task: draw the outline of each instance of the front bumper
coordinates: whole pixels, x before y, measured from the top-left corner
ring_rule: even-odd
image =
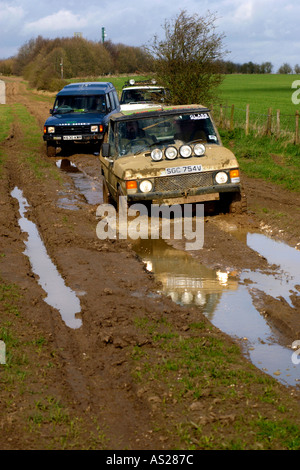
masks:
[[[60,135],[52,134],[46,135],[48,134],[42,136],[44,141],[59,145],[59,144],[63,143],[65,144],[74,142],[79,143],[84,143],[94,141],[98,141],[103,139],[104,133],[99,133],[95,134],[86,134],[74,136]]]
[[[185,191],[180,190],[163,192],[155,192],[145,193],[139,192],[132,194],[127,194],[127,198],[128,202],[151,201],[156,203],[175,204],[179,204],[217,200],[220,199],[220,193],[236,193],[241,191],[241,185],[231,183],[229,184],[215,185],[208,187],[193,188]]]

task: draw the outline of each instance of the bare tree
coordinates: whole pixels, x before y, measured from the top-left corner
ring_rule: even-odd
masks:
[[[217,16],[209,12],[203,17],[196,14],[189,16],[184,9],[172,21],[166,19],[163,27],[165,35],[164,39],[159,39],[157,35],[154,36],[153,41],[147,48],[154,58],[156,76],[158,80],[170,90],[171,99],[174,104],[186,104],[199,103],[207,105],[214,100],[216,87],[220,84],[223,78],[220,66],[221,59],[227,52],[222,50],[224,35],[216,33],[215,21]]]

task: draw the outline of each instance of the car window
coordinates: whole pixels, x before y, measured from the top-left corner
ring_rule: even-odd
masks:
[[[101,95],[81,95],[61,96],[57,97],[54,106],[54,114],[78,113],[91,112],[101,113],[105,113],[106,107],[104,94]]]
[[[113,92],[111,92],[109,93],[109,97],[111,104],[111,106],[112,110],[116,108],[116,105],[114,97]]]
[[[113,158],[116,154],[115,141],[115,134],[114,129],[115,125],[113,121],[111,121],[109,126],[108,133],[108,141],[110,145],[110,154]]]
[[[160,102],[164,101],[165,93],[165,89],[152,89],[129,89],[123,90],[120,102],[120,104],[125,104],[143,102]]]
[[[153,148],[156,146],[160,148],[173,144],[178,146],[189,143],[194,142],[212,143],[219,144],[217,134],[208,113],[189,114],[169,116],[167,115],[135,120],[122,121],[118,123],[118,152],[119,156],[123,156],[137,152],[141,149]]]
[[[116,91],[113,91],[113,95],[115,100],[115,107],[118,108],[119,104],[119,99]]]
[[[112,106],[110,100],[109,94],[108,93],[105,95],[106,99],[106,105],[107,111],[108,113],[112,111]]]

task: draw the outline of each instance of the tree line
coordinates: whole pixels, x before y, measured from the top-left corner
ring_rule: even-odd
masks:
[[[90,41],[80,37],[48,39],[39,36],[35,39],[31,39],[21,46],[16,56],[0,61],[0,73],[4,75],[20,75],[29,80],[30,84],[36,88],[56,91],[60,86],[60,80],[76,77],[99,76],[113,74],[152,73],[155,69],[152,54],[143,47],[134,47],[119,43],[115,44],[108,40],[103,43]],[[242,64],[219,60],[220,71],[225,74],[268,74],[273,72],[273,66],[271,62],[265,62],[258,64],[251,61]],[[281,74],[300,73],[300,67],[297,63],[293,68],[285,62],[277,71]]]
[[[223,73],[228,74],[232,74],[236,73],[243,74],[268,74],[273,73],[274,67],[272,63],[267,61],[260,64],[254,63],[251,61],[242,64],[236,63],[229,61],[223,61],[222,63]],[[287,63],[283,63],[279,68],[276,73],[281,74],[290,74],[294,73],[296,74],[300,74],[300,67],[297,63],[294,67]]]
[[[64,80],[74,77],[94,77],[112,74],[118,74],[122,73],[131,74],[141,70],[148,73],[152,71],[152,58],[143,48],[124,45],[120,43],[114,45],[110,40],[104,43],[90,41],[80,37],[58,38],[50,40],[39,36],[35,39],[31,39],[22,46],[15,57],[0,61],[0,72],[4,75],[17,75],[22,76],[29,81],[30,85],[38,89],[55,91],[65,85]]]
[[[183,10],[172,19],[167,19],[163,25],[163,36],[154,36],[147,46],[138,47],[130,46],[121,43],[115,44],[111,41],[95,42],[77,36],[64,38],[46,39],[41,36],[30,40],[21,46],[16,56],[0,61],[0,74],[7,75],[13,74],[24,77],[32,87],[43,90],[58,91],[66,84],[66,79],[94,77],[123,74],[130,75],[135,73],[152,75],[156,77],[159,83],[167,87],[173,104],[181,104],[200,103],[209,105],[217,99],[217,88],[227,74],[237,73],[244,74],[270,74],[274,70],[271,62],[256,64],[251,61],[240,65],[224,59],[228,53],[223,47],[224,34],[216,32],[216,15],[208,12],[202,16],[195,14],[189,15]],[[276,73],[300,73],[300,68],[297,64],[293,69],[289,64],[283,64]]]

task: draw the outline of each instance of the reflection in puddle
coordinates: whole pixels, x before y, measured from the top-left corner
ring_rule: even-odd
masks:
[[[269,275],[267,276],[260,273],[244,273],[253,281],[264,287],[261,290],[275,298],[281,296],[293,307],[290,298],[291,292],[295,286],[300,283],[300,252],[293,248],[281,242],[269,238],[261,234],[255,233],[247,235],[247,243],[249,247],[258,252],[266,258],[269,264],[275,264],[279,266],[279,269],[274,276]]]
[[[15,187],[11,194],[12,197],[17,199],[19,203],[19,211],[20,215],[19,224],[22,231],[28,234],[28,238],[25,242],[26,248],[24,252],[29,258],[33,272],[39,276],[39,283],[48,296],[44,299],[47,304],[57,309],[60,313],[64,322],[70,327],[75,329],[80,327],[82,323],[81,319],[76,318],[76,314],[80,313],[81,309],[79,300],[73,291],[65,285],[64,281],[61,277],[48,255],[35,224],[24,216],[26,212],[26,208],[29,206],[21,190]]]
[[[78,210],[78,208],[82,202],[82,200],[74,191],[69,185],[65,184],[65,189],[61,191],[58,192],[58,195],[61,196],[57,203],[57,205],[59,208],[71,210]]]
[[[238,287],[238,281],[227,273],[210,269],[196,262],[186,252],[177,250],[166,244],[162,239],[157,240],[141,240],[139,244],[133,247],[135,250],[144,261],[148,270],[154,272],[157,280],[161,282],[163,286],[163,292],[171,297],[174,301],[183,305],[190,304],[202,306],[208,314],[214,310],[219,301],[224,290],[236,290]]]
[[[75,164],[71,162],[67,159],[64,159],[56,161],[56,166],[64,171],[68,172],[73,180],[75,186],[84,197],[87,203],[93,205],[97,205],[103,202],[102,191],[102,184],[99,182],[86,175],[77,168]],[[79,202],[77,197],[71,194],[58,201],[59,207],[70,209],[77,209],[76,202]]]
[[[268,324],[254,306],[250,288],[245,283],[241,283],[231,273],[212,270],[198,263],[185,252],[177,250],[168,245],[162,240],[140,240],[133,248],[144,261],[148,270],[153,272],[157,280],[162,283],[162,292],[170,296],[176,302],[183,305],[191,305],[198,306],[214,325],[229,335],[243,340],[251,361],[259,368],[273,376],[284,384],[297,385],[300,378],[300,365],[292,364],[292,350],[279,345],[278,335]],[[287,293],[296,283],[296,271],[299,279],[300,263],[296,261],[297,269],[294,273],[290,267],[285,266],[285,279],[280,281]],[[249,245],[258,252],[269,243],[267,237],[257,238],[249,235]],[[241,279],[253,276],[253,281],[258,289],[265,290],[265,283],[261,285],[260,273],[245,272],[241,274]],[[281,291],[276,288],[277,295],[282,295]],[[270,285],[275,281],[272,277]]]

